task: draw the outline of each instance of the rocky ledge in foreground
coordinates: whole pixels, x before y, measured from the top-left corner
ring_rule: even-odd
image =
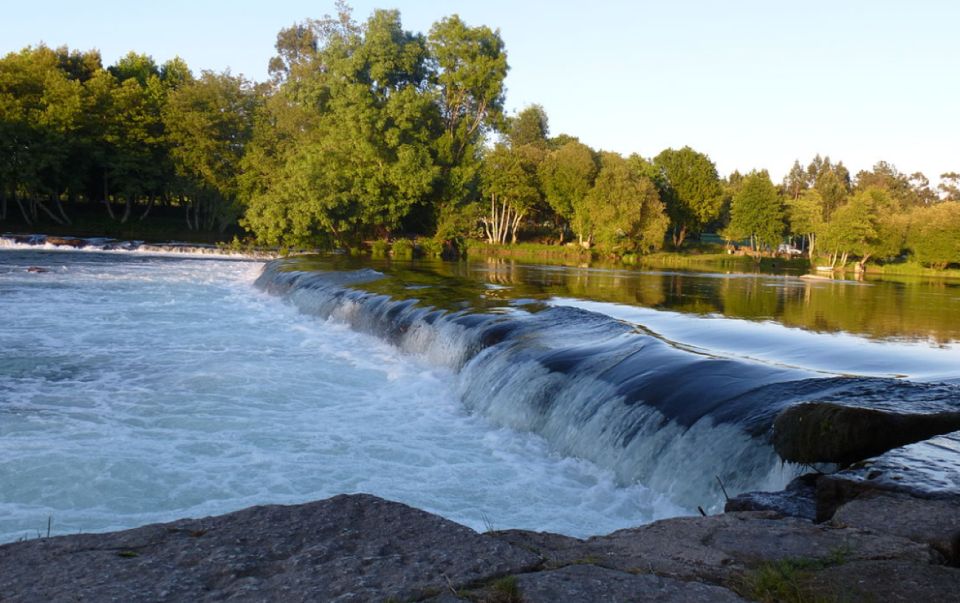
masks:
[[[750,600],[951,600],[960,590],[960,569],[948,565],[944,555],[928,542],[929,533],[891,533],[871,516],[869,501],[836,515],[844,520],[819,524],[766,511],[671,519],[586,540],[517,530],[481,533],[423,511],[368,495],[342,495],[327,500],[292,506],[260,506],[216,517],[183,520],[113,533],[74,535],[0,545],[0,601],[62,601],[89,600],[146,601],[452,601],[547,602],[570,601],[639,601],[714,602]],[[886,507],[886,513],[924,515],[927,501],[901,494],[900,508]],[[946,509],[958,530],[957,508]]]

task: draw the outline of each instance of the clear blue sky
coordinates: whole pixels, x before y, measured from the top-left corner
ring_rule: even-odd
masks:
[[[935,182],[940,172],[960,170],[960,3],[951,0],[657,1],[482,0],[478,1],[353,0],[356,19],[364,20],[374,8],[399,8],[407,29],[426,32],[435,20],[455,12],[471,25],[484,24],[501,30],[509,56],[507,107],[513,111],[539,102],[548,112],[552,133],[569,133],[595,147],[652,157],[664,148],[688,145],[711,156],[723,176],[733,170],[767,169],[778,180],[797,158],[806,164],[817,152],[845,162],[854,173],[884,158],[904,172],[922,171]],[[179,54],[193,69],[230,70],[262,81],[278,30],[297,21],[334,11],[333,1],[166,0],[159,2],[109,0],[6,2],[0,20],[0,53],[40,43],[82,49],[99,48],[108,65],[130,50],[147,53],[160,62]]]

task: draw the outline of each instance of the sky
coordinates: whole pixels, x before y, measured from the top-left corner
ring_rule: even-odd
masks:
[[[470,25],[486,25],[501,31],[511,68],[507,78],[506,108],[513,113],[535,102],[546,109],[552,134],[567,133],[596,148],[653,157],[663,149],[688,146],[709,155],[722,175],[766,168],[778,182],[797,158],[805,165],[818,153],[844,162],[853,174],[883,159],[905,173],[924,172],[935,184],[940,173],[960,170],[960,3],[952,0],[658,1],[485,0],[481,1],[353,0],[354,18],[363,21],[377,8],[399,8],[405,29],[425,33],[440,18],[456,13]],[[267,79],[266,68],[278,31],[306,18],[319,18],[335,11],[333,0],[206,0],[115,0],[4,2],[0,24],[0,54],[42,43],[85,50],[98,47],[107,66],[131,50],[151,55],[159,63],[175,56],[183,57],[193,70],[231,71],[257,81]]]

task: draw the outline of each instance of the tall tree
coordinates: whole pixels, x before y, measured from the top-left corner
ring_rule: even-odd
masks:
[[[804,245],[808,258],[812,261],[815,255],[817,239],[817,233],[823,229],[823,198],[816,189],[809,189],[801,192],[797,198],[786,200],[788,221],[791,234],[800,237],[804,241]]]
[[[583,202],[590,208],[591,237],[608,249],[619,253],[632,252],[646,253],[662,248],[669,221],[656,188],[651,180],[640,173],[626,159],[615,153],[602,153],[601,166],[594,185]]]
[[[578,141],[571,141],[548,153],[540,167],[539,172],[541,187],[547,202],[554,212],[564,223],[560,225],[561,243],[563,242],[563,234],[568,224],[578,236],[582,245],[585,236],[589,236],[590,212],[585,200],[592,187],[598,170],[597,159],[592,149]]]
[[[731,207],[731,220],[727,230],[728,238],[735,239],[750,238],[753,249],[758,253],[765,246],[775,250],[780,241],[784,230],[783,214],[780,198],[767,172],[763,171],[754,171],[745,176],[739,190],[733,197]]]
[[[923,264],[941,270],[952,264],[960,264],[960,201],[946,201],[935,205],[913,208],[911,224],[907,240],[907,244],[916,260]]]
[[[542,106],[537,104],[532,104],[513,117],[509,119],[507,131],[510,144],[514,146],[531,145],[546,148],[548,141],[549,131],[548,118]]]
[[[186,182],[190,203],[187,207],[187,223],[190,228],[217,228],[222,231],[239,217],[239,208],[236,203],[239,190],[238,178],[241,158],[252,131],[252,120],[256,99],[248,82],[227,72],[220,74],[204,71],[196,81],[171,92],[163,116],[167,138],[171,146],[170,152],[178,173]]]
[[[529,145],[516,147],[498,143],[484,158],[482,172],[482,190],[484,198],[484,205],[488,203],[489,209],[481,219],[487,241],[494,244],[503,244],[508,242],[517,243],[517,231],[522,221],[533,208],[540,198],[540,193],[538,185],[536,155],[532,154]]]
[[[671,222],[673,245],[679,248],[690,233],[698,233],[705,224],[719,215],[723,199],[723,191],[715,166],[709,157],[688,147],[679,150],[669,149],[662,151],[654,160],[654,164],[662,173],[665,186],[661,193]]]

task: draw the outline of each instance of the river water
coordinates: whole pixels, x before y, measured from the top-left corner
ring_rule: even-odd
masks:
[[[835,376],[906,377],[916,382],[954,380],[960,376],[958,288],[947,285],[812,283],[781,277],[611,271],[501,264],[365,263],[302,265],[295,268],[347,269],[349,282],[327,279],[290,287],[281,273],[265,274],[260,262],[123,253],[73,252],[12,248],[0,252],[0,542],[51,534],[99,531],[226,512],[255,504],[302,502],[346,492],[367,492],[420,507],[478,529],[526,528],[584,536],[723,505],[714,478],[722,476],[734,490],[781,487],[799,469],[781,464],[754,436],[765,417],[760,399],[743,384],[828,383]],[[738,401],[739,414],[676,407],[680,366],[705,387],[721,386]],[[760,300],[757,312],[738,299],[733,289]],[[827,312],[842,305],[827,299],[851,299],[862,308]],[[666,378],[676,385],[658,397],[650,392]],[[803,298],[819,307],[805,324]],[[658,370],[635,371],[637,357]],[[876,322],[899,306],[900,318]],[[879,301],[893,295],[918,303]]]

